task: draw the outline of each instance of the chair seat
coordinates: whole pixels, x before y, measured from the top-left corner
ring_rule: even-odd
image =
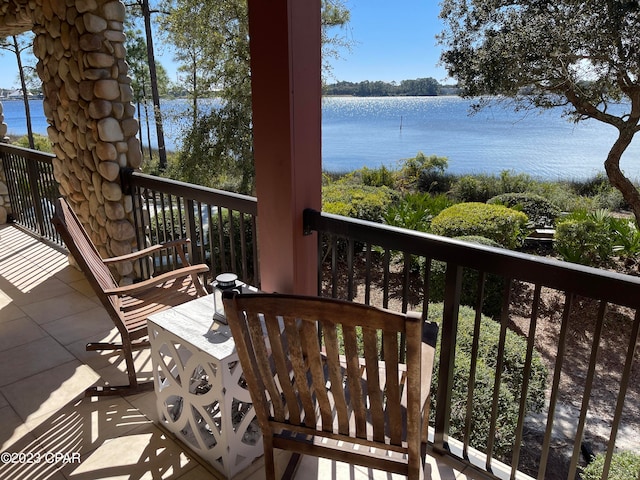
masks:
[[[132,339],[137,339],[147,335],[147,316],[174,307],[201,296],[199,286],[194,283],[191,276],[171,280],[157,285],[141,294],[134,297],[127,295],[120,297],[122,320]]]

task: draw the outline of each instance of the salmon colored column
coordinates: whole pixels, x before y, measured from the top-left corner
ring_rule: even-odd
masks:
[[[258,242],[261,282],[263,291],[315,295],[317,291],[317,266],[316,235],[303,236],[302,216],[304,208],[321,209],[321,50],[320,0],[249,0],[249,14],[255,168],[258,205]]]

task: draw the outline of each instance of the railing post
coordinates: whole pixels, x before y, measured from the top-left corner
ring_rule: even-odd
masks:
[[[445,279],[445,293],[442,324],[442,329],[437,391],[434,445],[434,450],[444,453],[449,451],[448,436],[451,408],[451,401],[454,378],[455,355],[458,319],[463,269],[457,265],[448,262]]]
[[[197,247],[198,237],[201,243],[203,240],[202,224],[201,226],[200,239],[198,236],[195,219],[195,214],[194,210],[196,206],[195,202],[190,199],[185,200],[186,232],[187,238],[192,239],[188,246],[189,261],[193,264],[201,263],[200,252]]]
[[[27,168],[27,172],[29,183],[31,186],[30,190],[32,197],[34,212],[38,226],[39,234],[44,237],[46,236],[46,232],[44,224],[44,216],[42,208],[42,200],[38,186],[39,182],[39,176],[37,162],[31,159],[26,159]]]

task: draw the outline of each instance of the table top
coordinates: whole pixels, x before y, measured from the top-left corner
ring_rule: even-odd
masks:
[[[213,293],[161,312],[150,315],[148,321],[189,343],[194,347],[208,354],[221,361],[232,355],[235,355],[235,344],[229,326],[213,321],[214,306]]]

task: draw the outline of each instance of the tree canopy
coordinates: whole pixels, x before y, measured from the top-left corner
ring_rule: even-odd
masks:
[[[621,193],[634,212],[636,219],[640,222],[640,194],[620,167],[620,159],[639,129],[640,113],[640,8],[637,0],[595,0],[587,2],[574,0],[517,0],[508,2],[491,0],[442,0],[440,17],[446,25],[438,40],[444,47],[441,59],[451,76],[457,80],[463,96],[480,98],[476,105],[479,109],[498,95],[513,101],[516,109],[563,107],[564,114],[575,121],[592,118],[617,128],[618,135],[604,163],[609,180]]]
[[[172,175],[186,181],[247,193],[252,193],[254,176],[251,118],[251,92],[247,1],[243,0],[204,1],[200,0],[172,0],[163,8],[170,13],[161,19],[162,30],[166,35],[166,41],[174,46],[183,82],[187,87],[191,101],[190,119],[183,134],[183,144],[177,163],[172,166]],[[341,0],[323,0],[322,25],[323,61],[336,54],[338,47],[349,43],[333,29],[348,23],[349,13]],[[215,96],[221,100],[214,108],[202,109],[199,99]]]
[[[418,79],[402,80],[400,84],[383,82],[384,81],[369,81],[353,82],[341,81],[334,84],[329,84],[324,86],[324,93],[330,95],[376,96],[435,96],[439,94],[441,86],[434,78],[420,78]]]

